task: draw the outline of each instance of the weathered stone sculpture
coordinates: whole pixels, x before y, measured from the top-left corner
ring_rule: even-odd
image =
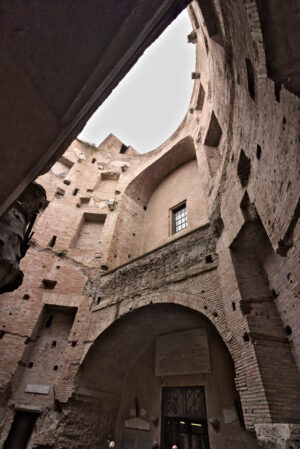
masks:
[[[29,241],[32,235],[32,228],[35,220],[40,208],[46,203],[46,194],[44,188],[40,185],[34,182],[27,188],[13,205],[0,219],[0,293],[12,291],[19,287],[22,283],[23,277],[23,273],[20,269],[19,265],[20,261],[25,255],[29,246]]]

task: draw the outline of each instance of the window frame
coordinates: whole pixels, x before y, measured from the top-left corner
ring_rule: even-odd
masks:
[[[188,228],[187,206],[187,201],[185,200],[175,206],[170,209],[171,219],[170,227],[171,231],[171,235],[175,235],[180,233]],[[186,213],[186,225],[183,229],[177,230],[176,229],[176,221],[175,217],[176,212],[180,211],[181,209],[185,209]]]

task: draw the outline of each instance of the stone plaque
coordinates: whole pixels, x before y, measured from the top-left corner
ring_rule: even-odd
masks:
[[[125,432],[123,432],[121,444],[121,449],[152,449],[152,436],[148,434],[140,434]]]
[[[32,393],[48,395],[50,387],[48,386],[41,385],[37,385],[27,384],[25,388],[25,392],[28,393]]]
[[[211,367],[207,333],[206,328],[200,328],[196,329],[160,336],[156,338],[156,351],[155,372],[156,376],[181,375],[188,374],[211,373]]]
[[[236,421],[237,418],[235,410],[231,409],[224,409],[223,412],[224,417],[224,421],[226,424],[230,424]]]
[[[135,449],[136,441],[136,434],[127,432],[123,432],[121,444],[121,449]]]
[[[140,434],[138,435],[137,436],[137,449],[152,449],[152,443],[153,443],[151,435]]]

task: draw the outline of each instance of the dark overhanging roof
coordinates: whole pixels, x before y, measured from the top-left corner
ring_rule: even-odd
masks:
[[[54,161],[58,159],[83,128],[87,120],[105,99],[146,49],[188,4],[189,0],[126,0],[118,3],[99,0],[53,2],[53,0],[18,2],[4,0],[1,5],[0,20],[0,60],[1,68],[0,143],[1,153],[0,176],[1,181],[0,198],[0,215],[38,175],[48,170]]]

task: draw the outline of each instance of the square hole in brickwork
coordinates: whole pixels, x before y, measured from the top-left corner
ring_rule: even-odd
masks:
[[[47,279],[43,279],[40,287],[46,289],[50,290],[54,289],[57,283],[58,282],[53,280]]]
[[[53,174],[63,179],[68,175],[70,168],[74,165],[72,161],[71,161],[65,157],[62,157],[52,166],[51,171]]]
[[[201,83],[200,82],[200,86],[197,100],[196,109],[196,110],[201,111],[203,107],[205,98],[205,92],[203,87]]]
[[[217,147],[219,144],[222,134],[222,130],[219,123],[214,111],[212,111],[212,112],[207,133],[204,141],[204,145],[210,146],[213,147]]]
[[[60,198],[64,196],[65,194],[65,190],[59,187],[58,187],[56,191],[55,196],[56,198]]]
[[[248,89],[250,96],[253,99],[251,100],[255,100],[255,73],[253,65],[251,61],[247,58],[245,60],[246,65],[247,79],[248,85]]]
[[[219,144],[222,136],[222,130],[219,123],[214,111],[212,112],[207,132],[204,140],[204,144],[205,152],[211,176],[215,175],[220,164],[221,157],[219,148]]]
[[[90,201],[90,197],[80,197],[80,207],[88,206]]]
[[[53,248],[56,242],[57,236],[55,235],[53,235],[50,240],[48,246],[52,248]]]
[[[246,155],[243,149],[241,149],[237,168],[237,173],[241,183],[242,187],[248,186],[247,185],[251,170],[251,162],[249,158]]]
[[[127,149],[128,149],[128,146],[124,144],[123,143],[120,149],[120,154],[125,154]]]

